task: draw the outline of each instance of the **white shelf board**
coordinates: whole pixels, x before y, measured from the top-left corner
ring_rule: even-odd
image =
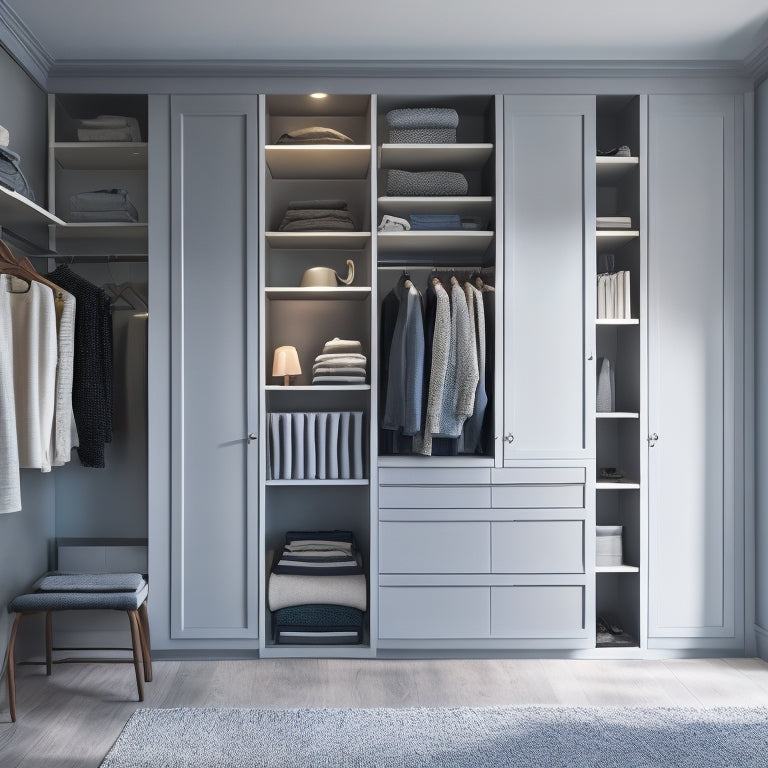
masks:
[[[626,565],[622,565],[618,566],[595,566],[595,573],[638,573],[640,569],[636,566]]]
[[[639,419],[639,413],[633,412],[596,412],[596,418],[601,419]]]
[[[595,486],[597,490],[610,490],[614,491],[640,489],[640,484],[628,478],[623,478],[619,480],[611,480],[601,479],[597,481]]]
[[[14,224],[26,227],[42,226],[46,227],[50,224],[64,225],[64,221],[17,192],[0,186],[0,225],[13,229]]]
[[[492,242],[494,235],[494,231],[459,230],[447,231],[408,231],[382,232],[378,233],[378,247],[379,253],[436,251],[443,254],[453,252],[483,252]]]
[[[271,486],[326,486],[331,485],[354,486],[365,486],[369,484],[368,479],[315,479],[311,480],[266,480],[266,485]]]
[[[271,231],[266,233],[266,241],[272,248],[285,249],[325,249],[362,250],[370,240],[371,232],[279,232]]]
[[[348,391],[352,390],[363,391],[371,390],[371,384],[351,384],[347,385],[292,385],[288,386],[280,385],[265,385],[265,391],[283,391],[287,392],[296,391],[300,392],[317,391]]]
[[[144,142],[55,142],[52,146],[56,162],[62,169],[73,170],[146,170],[148,163],[148,144]]]
[[[113,239],[146,240],[148,233],[148,223],[120,223],[101,222],[97,223],[64,223],[56,228],[56,240],[97,239]]]
[[[597,184],[612,184],[617,182],[633,169],[639,167],[639,158],[635,157],[615,157],[611,156],[605,157],[596,157],[596,176]]]
[[[595,320],[596,325],[612,326],[627,325],[639,325],[639,319],[635,318],[619,319],[612,318],[608,319],[604,318],[600,318]]]
[[[394,168],[411,171],[428,170],[448,170],[465,171],[481,169],[493,154],[493,144],[477,143],[433,144],[394,144],[384,143],[379,149],[379,168]]]
[[[603,252],[613,249],[622,247],[632,240],[638,238],[640,234],[638,230],[596,230],[596,248],[597,252]]]
[[[310,299],[326,299],[360,301],[364,300],[371,295],[371,287],[356,287],[345,286],[341,287],[273,287],[264,289],[268,299]]]
[[[265,150],[266,161],[273,179],[366,179],[369,170],[371,155],[371,145],[266,145]]]
[[[414,213],[425,213],[442,214],[453,213],[466,216],[473,215],[486,215],[490,217],[493,212],[494,198],[490,196],[436,197],[410,197],[398,196],[390,197],[384,196],[378,198],[378,210],[380,215],[387,214],[404,217]]]

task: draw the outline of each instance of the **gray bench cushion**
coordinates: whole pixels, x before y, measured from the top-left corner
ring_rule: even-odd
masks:
[[[139,573],[76,573],[54,572],[45,575],[35,585],[36,591],[71,592],[133,592],[140,588],[145,581]]]

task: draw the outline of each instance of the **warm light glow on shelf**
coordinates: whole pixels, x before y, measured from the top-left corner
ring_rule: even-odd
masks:
[[[323,99],[327,98],[328,94],[326,93],[320,92],[310,93],[310,97],[314,99]]]

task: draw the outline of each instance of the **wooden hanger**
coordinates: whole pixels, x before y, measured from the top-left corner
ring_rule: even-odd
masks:
[[[42,283],[52,289],[56,297],[61,298],[62,289],[57,285],[39,274],[34,268],[28,258],[18,259],[4,241],[0,238],[0,272],[13,275],[29,282],[34,281]]]

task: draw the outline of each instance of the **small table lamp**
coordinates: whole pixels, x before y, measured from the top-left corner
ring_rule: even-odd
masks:
[[[285,379],[283,382],[285,386],[291,385],[291,377],[302,374],[296,348],[292,346],[281,346],[276,349],[274,354],[273,369],[272,376],[281,376]]]

